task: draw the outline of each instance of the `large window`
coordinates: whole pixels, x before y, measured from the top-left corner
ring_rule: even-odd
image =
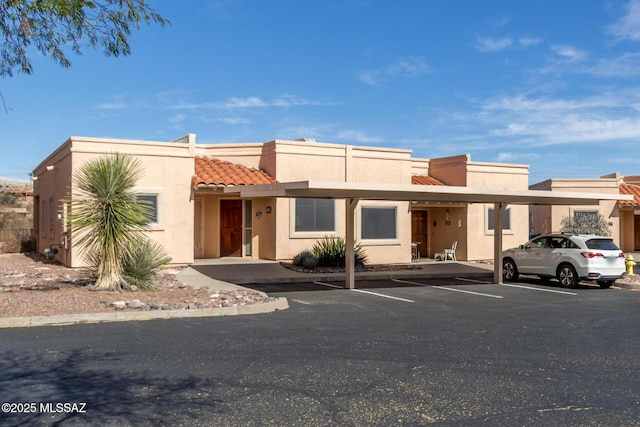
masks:
[[[149,222],[147,223],[154,224],[158,224],[158,194],[136,194],[137,198],[145,203],[145,204],[149,210]]]
[[[510,217],[510,212],[511,212],[510,208],[507,208],[502,211],[502,230],[511,230]],[[495,212],[494,208],[489,208],[487,212],[487,229],[493,232],[494,226]]]
[[[295,199],[295,232],[335,232],[335,205],[334,200],[328,199]]]
[[[367,207],[363,206],[361,209],[361,237],[363,240],[368,239],[397,239],[397,211],[396,207]]]

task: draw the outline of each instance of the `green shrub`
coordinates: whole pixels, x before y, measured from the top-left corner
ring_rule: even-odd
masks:
[[[346,263],[346,244],[343,238],[339,237],[335,238],[325,237],[324,239],[317,241],[312,250],[314,255],[318,260],[318,265],[326,267],[344,267]],[[355,266],[361,266],[366,264],[366,257],[364,250],[360,244],[356,244],[354,248]]]
[[[319,261],[314,255],[309,253],[309,255],[302,259],[301,265],[305,268],[308,269],[313,269],[318,266],[319,262]]]
[[[308,250],[303,250],[303,251],[299,253],[292,258],[292,264],[296,266],[302,266],[302,263],[305,258],[312,257],[314,256],[312,252]]]
[[[156,242],[146,240],[136,245],[129,255],[123,260],[123,275],[125,280],[129,286],[135,285],[140,289],[144,289],[149,290],[158,288],[153,281],[153,277],[160,267],[171,261],[171,260],[163,246]]]

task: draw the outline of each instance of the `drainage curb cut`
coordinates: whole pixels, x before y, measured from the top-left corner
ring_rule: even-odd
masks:
[[[287,299],[282,296],[272,301],[258,304],[229,307],[202,309],[192,309],[149,311],[139,311],[92,313],[45,316],[18,317],[10,318],[0,318],[0,328],[65,325],[73,324],[148,320],[224,316],[268,313],[289,308]]]

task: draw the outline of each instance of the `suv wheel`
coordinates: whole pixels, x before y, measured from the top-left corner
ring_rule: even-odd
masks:
[[[611,287],[615,282],[615,280],[600,280],[596,282],[600,287],[601,288],[606,289]]]
[[[562,287],[573,288],[577,287],[579,280],[577,273],[575,269],[572,265],[568,264],[562,264],[558,269],[557,274],[557,278],[560,283]]]
[[[519,275],[515,262],[512,259],[508,258],[503,261],[503,279],[510,281],[514,281],[518,279]]]

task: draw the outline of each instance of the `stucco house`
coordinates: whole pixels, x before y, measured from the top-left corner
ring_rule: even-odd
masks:
[[[640,176],[620,176],[617,172],[597,178],[565,179],[554,178],[531,185],[529,189],[536,190],[559,191],[571,191],[589,193],[604,193],[629,195],[633,196],[633,200],[601,200],[598,205],[584,206],[564,206],[560,205],[548,206],[530,206],[530,220],[532,233],[541,233],[556,232],[560,230],[561,222],[564,217],[572,217],[580,215],[602,214],[607,221],[611,235],[624,252],[635,252],[640,251]]]
[[[145,171],[134,190],[153,205],[154,216],[148,228],[149,236],[164,245],[175,264],[190,264],[197,258],[240,257],[274,260],[287,260],[326,236],[344,236],[346,201],[327,198],[242,197],[227,190],[232,187],[282,183],[309,180],[363,185],[371,189],[388,184],[485,188],[500,190],[528,190],[528,165],[475,162],[467,155],[433,159],[413,158],[411,150],[323,143],[308,139],[294,140],[275,140],[261,143],[197,144],[195,135],[190,134],[174,141],[164,142],[78,137],[69,138],[34,169],[34,230],[39,253],[52,246],[58,249],[56,259],[67,266],[76,267],[84,265],[66,221],[69,207],[62,201],[70,194],[73,198],[72,176],[89,159],[117,152],[128,154],[140,160]],[[355,213],[356,239],[365,249],[370,263],[406,263],[412,260],[412,247],[422,257],[432,257],[457,241],[457,260],[491,259],[494,245],[493,228],[494,205],[481,203],[419,202],[379,200],[360,200]],[[527,205],[512,205],[501,212],[504,247],[516,246],[526,240],[530,230]]]

